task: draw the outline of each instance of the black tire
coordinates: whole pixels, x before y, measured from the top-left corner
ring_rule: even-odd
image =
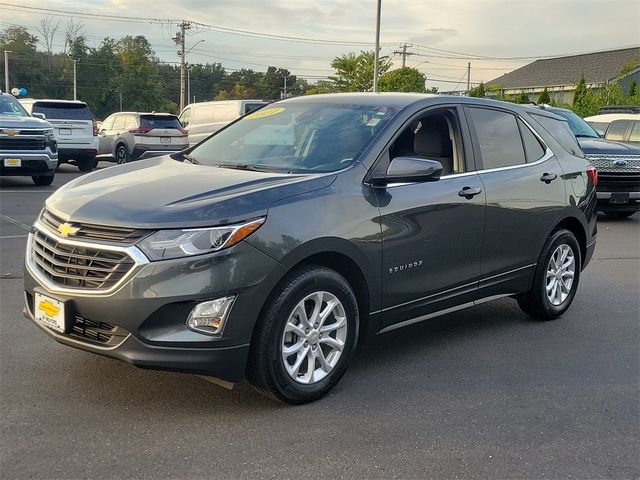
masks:
[[[254,332],[247,370],[247,379],[261,393],[273,399],[292,404],[303,404],[320,398],[332,389],[338,382],[345,372],[354,349],[358,322],[358,308],[355,295],[349,283],[338,273],[325,267],[309,265],[292,272],[279,286],[265,306]],[[294,315],[296,306],[308,296],[317,292],[328,293],[338,299],[342,306],[346,320],[346,336],[342,350],[333,368],[320,380],[306,384],[300,383],[286,370],[282,352],[285,336],[285,329],[290,317]],[[313,347],[322,350],[330,334],[325,334],[325,340],[317,340]],[[296,342],[303,341],[301,336]],[[332,321],[339,321],[334,317]]]
[[[51,185],[54,179],[54,175],[49,175],[51,176],[32,176],[33,183],[38,186],[46,186]]]
[[[114,157],[117,164],[123,164],[128,163],[130,159],[130,155],[128,149],[126,145],[122,144],[118,144],[115,150]]]
[[[93,169],[97,167],[98,161],[96,157],[90,157],[92,158],[87,158],[74,161],[76,165],[81,172],[89,172],[93,170]]]
[[[525,313],[538,320],[553,320],[563,315],[570,306],[575,296],[579,283],[582,263],[580,247],[576,238],[570,230],[561,229],[556,231],[549,237],[542,250],[534,274],[532,289],[528,292],[517,297],[518,304]],[[563,245],[569,246],[574,258],[573,282],[565,299],[559,305],[554,305],[547,295],[547,272],[550,267],[552,258],[557,249]]]
[[[633,211],[605,211],[605,214],[614,218],[620,219],[624,219],[629,217],[635,214],[637,212]]]

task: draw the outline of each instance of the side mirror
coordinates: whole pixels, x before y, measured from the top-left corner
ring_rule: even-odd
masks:
[[[33,112],[32,115],[34,117],[39,118],[45,120],[46,118],[45,114],[37,112]]]
[[[605,136],[605,132],[601,131],[603,130],[597,129],[596,130],[596,131],[600,138],[604,138]]]
[[[386,173],[374,176],[371,180],[374,185],[379,186],[385,186],[391,183],[420,182],[435,181],[439,179],[443,169],[442,165],[439,161],[414,157],[397,157],[392,159]]]

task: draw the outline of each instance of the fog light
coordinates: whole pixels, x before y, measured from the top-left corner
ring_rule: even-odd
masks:
[[[190,328],[201,333],[214,334],[218,334],[222,332],[227,317],[236,296],[229,296],[203,302],[196,305],[188,316],[186,324]]]

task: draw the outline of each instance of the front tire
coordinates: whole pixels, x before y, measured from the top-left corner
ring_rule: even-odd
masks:
[[[549,237],[542,250],[534,275],[532,289],[527,293],[522,295],[517,298],[520,308],[527,314],[539,320],[553,320],[563,315],[570,306],[575,296],[579,282],[582,263],[580,248],[575,236],[571,231],[564,229],[556,231]]]
[[[130,159],[130,155],[128,150],[126,146],[124,144],[120,144],[116,147],[115,156],[114,154],[115,158],[117,164],[124,164],[128,163]]]
[[[358,323],[358,308],[355,295],[349,283],[337,272],[321,266],[307,266],[290,274],[267,303],[254,333],[247,374],[248,381],[259,391],[270,398],[293,404],[302,404],[318,399],[330,391],[338,382],[345,372],[354,349]]]
[[[54,175],[49,175],[51,176],[32,176],[32,180],[35,185],[38,186],[46,186],[51,185],[54,179]]]

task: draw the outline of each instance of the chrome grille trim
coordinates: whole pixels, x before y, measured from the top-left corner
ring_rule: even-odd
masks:
[[[599,171],[636,173],[640,174],[640,155],[621,155],[599,154],[585,154],[585,158]],[[617,160],[623,160],[628,163],[623,166],[618,166],[613,163]]]
[[[38,220],[34,225],[35,229],[28,237],[25,261],[28,271],[45,287],[50,291],[56,293],[86,296],[108,296],[114,293],[144,265],[149,263],[147,257],[135,246],[121,246],[63,238]],[[68,285],[60,282],[57,278],[68,278],[86,286]],[[86,255],[86,249],[96,251],[97,255]],[[75,253],[79,249],[85,249],[85,253]],[[48,247],[45,238],[50,240]],[[99,270],[92,271],[94,266]]]

